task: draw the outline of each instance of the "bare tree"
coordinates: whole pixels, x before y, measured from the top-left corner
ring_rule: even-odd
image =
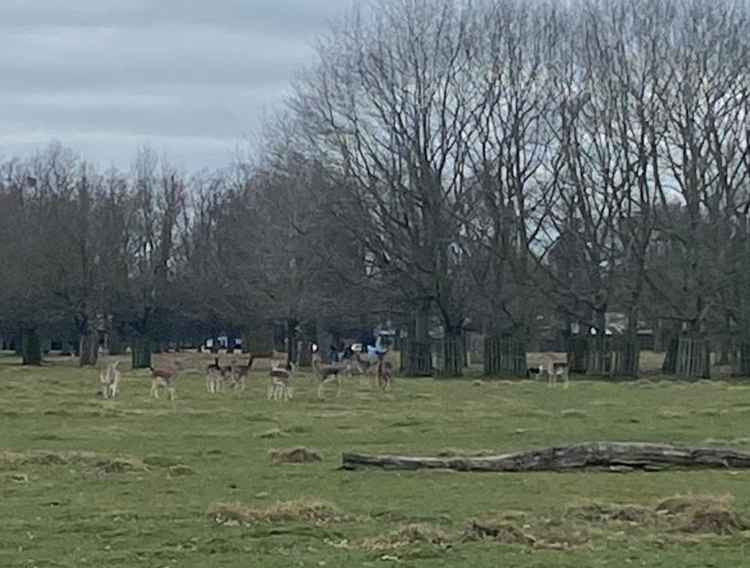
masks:
[[[486,3],[478,13],[479,23],[478,75],[474,78],[480,95],[472,113],[477,135],[470,149],[468,160],[476,185],[476,203],[470,203],[464,230],[468,236],[467,245],[475,262],[471,263],[476,295],[489,318],[485,323],[493,337],[513,337],[516,342],[500,342],[508,352],[494,358],[485,358],[489,365],[484,372],[523,375],[526,371],[525,356],[519,359],[515,353],[525,353],[535,317],[538,278],[532,256],[540,251],[543,223],[548,214],[550,183],[546,165],[551,156],[549,150],[553,141],[547,116],[553,109],[554,99],[546,67],[546,58],[556,42],[554,16],[539,5],[507,0],[499,2]]]
[[[160,162],[152,151],[145,149],[139,152],[134,170],[133,221],[131,227],[131,262],[129,270],[130,303],[132,307],[130,322],[134,335],[132,343],[133,368],[149,367],[153,341],[163,338],[171,307],[170,284],[174,279],[174,263],[175,241],[180,214],[185,205],[185,181],[165,160]]]
[[[663,302],[671,308],[671,315],[682,322],[688,340],[697,343],[699,364],[688,367],[686,360],[674,359],[681,374],[708,376],[710,348],[705,342],[711,331],[711,319],[717,312],[722,313],[721,293],[728,285],[728,278],[740,265],[726,266],[727,242],[745,196],[747,184],[747,149],[748,44],[743,30],[748,20],[748,7],[745,3],[672,2],[671,19],[664,22],[671,41],[665,61],[670,79],[669,86],[660,96],[660,109],[667,126],[666,138],[660,147],[660,159],[663,165],[662,183],[657,185],[662,203],[677,202],[683,207],[662,207],[658,230],[673,242],[673,271],[662,272],[650,280],[655,293],[664,299],[679,298],[680,302]]]
[[[358,240],[364,244],[373,267],[399,287],[403,297],[416,307],[412,338],[425,350],[431,306],[437,307],[448,343],[460,341],[465,315],[464,297],[453,278],[460,219],[468,191],[465,163],[476,130],[472,115],[475,94],[470,81],[474,51],[472,9],[446,0],[392,1],[359,9],[346,24],[334,29],[319,49],[320,65],[299,83],[292,107],[304,123],[314,150],[347,179],[352,210],[360,213],[355,226]],[[462,350],[446,353],[446,374],[461,374]],[[430,368],[428,353],[414,359],[422,362],[410,370],[421,373]]]

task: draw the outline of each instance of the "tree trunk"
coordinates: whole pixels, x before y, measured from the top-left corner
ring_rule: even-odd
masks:
[[[287,350],[287,364],[294,362],[296,363],[297,357],[296,326],[298,322],[293,319],[287,319],[287,328],[286,332],[287,338],[286,344]]]
[[[674,336],[669,340],[667,349],[662,367],[662,371],[663,373],[672,375],[676,373],[678,352],[679,338],[678,336]]]
[[[638,377],[639,371],[640,348],[637,335],[628,330],[625,335],[617,338],[612,343],[612,364],[611,375],[621,377]]]
[[[510,337],[489,337],[485,338],[484,347],[484,374],[488,376],[515,377],[525,377],[527,372],[526,345],[522,337],[512,336]]]
[[[745,340],[735,346],[735,350],[733,360],[733,376],[738,377],[750,377],[750,340]]]
[[[731,350],[731,340],[725,337],[722,340],[720,344],[720,352],[719,356],[718,365],[726,366],[731,364],[730,354]]]
[[[589,344],[588,357],[586,368],[587,374],[601,376],[609,375],[611,368],[611,357],[610,342],[606,334],[606,312],[600,310],[596,310],[594,316],[596,328],[596,336],[588,335]]]
[[[463,374],[463,369],[465,365],[465,350],[463,333],[461,329],[456,329],[446,328],[445,336],[442,343],[443,363],[441,371],[441,376],[446,377],[461,377]]]
[[[665,343],[667,343],[665,340],[662,319],[657,317],[653,332],[654,336],[654,346],[653,348],[654,352],[659,353],[665,352]]]
[[[131,352],[132,369],[140,369],[149,368],[151,365],[151,343],[149,338],[144,336],[137,336],[133,338]]]
[[[587,367],[589,348],[590,336],[582,335],[569,335],[567,341],[567,359],[571,373],[584,374],[588,371]]]
[[[370,467],[394,470],[442,469],[461,471],[512,472],[578,470],[595,468],[621,472],[635,470],[656,471],[674,468],[718,469],[737,468],[750,468],[750,453],[730,449],[681,447],[665,444],[602,442],[590,442],[573,445],[518,452],[494,456],[458,457],[421,457],[344,453],[342,457],[342,468],[347,469]]]
[[[113,326],[109,336],[109,355],[120,355],[124,353],[125,346],[123,340],[124,335],[121,330],[114,326]]]
[[[681,336],[678,341],[678,347],[675,372],[679,376],[686,378],[701,378],[710,379],[711,351],[709,341],[703,337],[689,336]]]
[[[98,333],[87,324],[83,324],[85,328],[79,339],[79,366],[96,366],[98,357],[98,349],[99,345],[98,338]]]
[[[312,343],[309,341],[298,341],[297,363],[298,367],[312,367],[312,348],[311,350]]]
[[[41,365],[42,361],[41,337],[40,336],[35,328],[26,328],[22,330],[21,348],[22,364],[25,365]]]
[[[725,319],[725,329],[720,338],[719,344],[720,350],[719,349],[720,355],[718,365],[730,365],[732,362],[730,356],[731,351],[732,353],[733,334],[731,317],[728,314]]]
[[[425,301],[420,303],[419,307],[415,311],[410,326],[408,339],[406,343],[405,356],[401,358],[404,363],[403,368],[404,373],[408,376],[432,376],[433,372],[431,347],[429,335],[430,307],[430,301]]]
[[[233,354],[235,349],[235,340],[233,335],[228,335],[227,337],[227,341],[226,354]]]

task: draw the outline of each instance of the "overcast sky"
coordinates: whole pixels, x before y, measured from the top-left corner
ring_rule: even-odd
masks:
[[[226,165],[239,145],[257,130],[261,116],[281,100],[296,70],[315,60],[311,45],[330,19],[338,17],[352,4],[351,0],[0,0],[0,159],[30,153],[54,139],[74,148],[87,158],[103,165],[129,166],[139,145],[148,144],[188,170]]]

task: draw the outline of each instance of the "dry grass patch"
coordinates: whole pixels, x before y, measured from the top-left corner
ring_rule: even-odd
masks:
[[[662,501],[656,505],[656,511],[670,516],[675,531],[696,534],[731,535],[750,529],[750,525],[736,512],[731,507],[731,497],[727,496],[720,497],[703,495],[683,495],[670,498]]]
[[[438,528],[423,524],[409,524],[401,527],[397,530],[385,535],[378,537],[365,539],[360,546],[369,551],[378,552],[425,544],[444,548],[451,546],[451,537],[445,532]]]
[[[265,524],[290,523],[294,522],[321,525],[343,522],[348,519],[336,507],[326,502],[318,500],[296,500],[290,501],[278,502],[266,508],[252,508],[238,502],[213,504],[208,511],[207,516],[218,524],[229,526]]]
[[[746,530],[750,529],[750,525],[741,518],[736,512],[724,507],[712,507],[712,508],[692,510],[686,522],[677,529],[684,533],[698,534],[733,535]]]
[[[146,469],[144,462],[138,458],[117,456],[113,457],[100,455],[94,452],[80,451],[62,451],[32,450],[27,452],[0,451],[0,467],[14,467],[24,465],[51,466],[69,465],[92,466],[106,473],[124,473],[132,471],[142,471]]]
[[[272,463],[277,464],[301,464],[322,462],[322,455],[316,450],[303,447],[298,447],[289,449],[274,449],[270,451]]]
[[[101,460],[96,463],[96,466],[106,473],[125,473],[133,471],[142,471],[146,469],[142,461],[134,458],[114,458]]]
[[[727,508],[731,502],[731,496],[725,496],[695,495],[690,494],[686,495],[678,495],[659,501],[655,506],[655,512],[670,515],[677,515],[686,514],[698,510],[707,510],[717,508]]]
[[[467,541],[486,540],[492,540],[504,544],[511,544],[531,546],[537,546],[538,539],[521,528],[510,522],[506,521],[501,522],[489,520],[472,520],[467,523],[463,535],[463,540]]]
[[[196,473],[194,469],[184,464],[178,464],[168,468],[170,477],[177,477],[194,475]]]
[[[626,505],[593,502],[577,505],[567,508],[563,518],[593,523],[624,522],[635,524],[646,524],[652,522],[655,516],[655,512],[651,509],[647,507],[636,505]]]
[[[7,475],[7,479],[15,483],[29,483],[29,476],[24,473],[15,473]]]
[[[680,532],[684,533],[712,535],[733,535],[750,528],[747,522],[742,519],[740,515],[730,508],[730,497],[719,497],[704,495],[679,495],[660,501],[652,506],[614,504],[593,502],[568,508],[563,517],[562,522],[583,522],[596,525],[616,523],[625,523],[634,526],[665,531],[669,533]]]
[[[173,458],[167,456],[155,455],[148,455],[142,460],[145,465],[155,467],[159,467],[168,468],[174,466],[180,465],[178,461]]]

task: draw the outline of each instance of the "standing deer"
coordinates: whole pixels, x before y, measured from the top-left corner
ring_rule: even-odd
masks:
[[[167,391],[170,400],[174,400],[176,388],[177,368],[176,367],[168,367],[159,369],[155,369],[150,366],[149,368],[151,372],[151,386],[150,395],[158,399],[159,397],[158,390],[162,388]]]

